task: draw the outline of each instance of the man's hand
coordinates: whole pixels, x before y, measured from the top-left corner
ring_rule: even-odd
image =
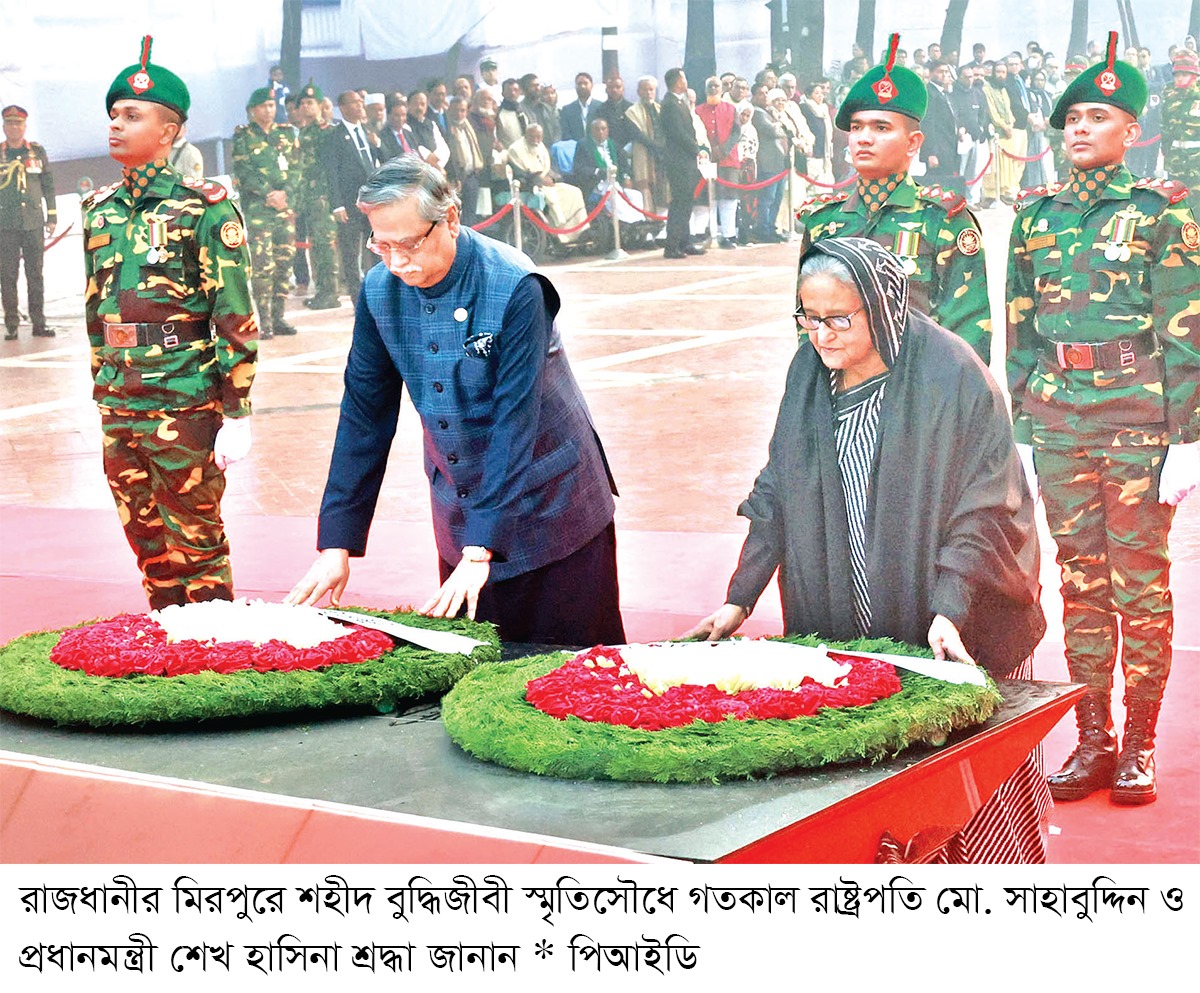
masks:
[[[302,579],[291,590],[283,602],[290,604],[316,605],[326,593],[329,593],[331,606],[337,607],[350,575],[349,552],[344,549],[324,549]]]
[[[743,606],[727,603],[679,637],[688,640],[698,640],[717,641],[728,637],[734,633],[748,617],[748,612]]]
[[[467,607],[467,615],[471,620],[475,619],[480,591],[490,576],[490,562],[482,561],[472,561],[464,558],[443,584],[436,595],[421,607],[419,613],[427,616],[452,618],[457,616],[465,600]]]
[[[246,416],[237,418],[225,418],[215,437],[213,447],[214,461],[217,468],[222,471],[247,455],[251,447],[252,441],[250,418]]]
[[[345,207],[341,207],[339,206],[332,211],[332,215],[339,223],[344,224],[348,222],[348,213]]]
[[[276,210],[283,210],[287,209],[287,195],[285,190],[273,190],[266,195],[264,202],[266,206]]]
[[[1200,485],[1200,442],[1172,444],[1167,447],[1159,481],[1159,502],[1174,506],[1180,503]]]
[[[931,154],[928,159],[927,165],[931,168],[935,169],[939,167],[940,162],[938,156]]]
[[[46,238],[52,237],[56,229],[57,225],[55,221],[51,220],[46,222],[45,226]]]
[[[963,644],[959,631],[949,619],[939,614],[932,621],[928,634],[928,642],[936,659],[943,660],[948,658],[973,665],[977,664]]]

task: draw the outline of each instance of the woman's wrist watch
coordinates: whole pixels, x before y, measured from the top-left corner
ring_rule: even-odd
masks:
[[[462,550],[462,560],[477,563],[489,563],[493,558],[491,550],[480,546],[464,546]]]

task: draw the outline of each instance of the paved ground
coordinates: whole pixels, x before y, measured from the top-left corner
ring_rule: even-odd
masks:
[[[710,252],[704,257],[666,263],[659,252],[640,252],[621,262],[582,258],[547,267],[565,301],[559,323],[572,364],[587,396],[621,490],[618,510],[623,598],[632,637],[669,637],[719,603],[745,529],[735,510],[761,467],[795,341],[792,320],[796,248],[785,244]],[[30,339],[27,323],[18,342],[0,342],[0,504],[21,512],[8,518],[46,533],[6,537],[2,637],[79,618],[58,618],[32,579],[94,589],[98,607],[136,606],[140,594],[100,467],[98,416],[92,403],[82,316],[81,246],[77,227],[47,256],[48,314],[60,331],[56,339]],[[289,315],[302,334],[264,342],[254,394],[254,451],[230,472],[225,512],[234,544],[235,575],[242,590],[266,593],[287,590],[309,561],[336,417],[352,317],[350,307],[310,314],[295,300]],[[416,415],[406,404],[378,511],[371,553],[355,570],[348,601],[385,605],[422,599],[437,585]],[[1197,695],[1192,673],[1173,681],[1163,722],[1179,728],[1178,752],[1182,826],[1165,846],[1060,852],[1064,860],[1187,861],[1200,857],[1200,791],[1197,787],[1195,726],[1184,714]],[[1182,605],[1176,637],[1178,671],[1200,659],[1200,498],[1182,507],[1172,537],[1177,595]],[[1003,264],[1012,211],[997,209],[982,213],[996,326],[1002,328]],[[1039,677],[1063,680],[1057,581],[1047,539],[1043,572],[1051,630],[1038,654]],[[1076,820],[1077,833],[1106,841],[1108,818],[1119,815],[1146,825],[1143,811],[1111,815],[1106,801],[1097,800],[1094,822]],[[1055,767],[1070,746],[1072,731],[1064,722],[1047,741],[1047,763]],[[763,631],[777,624],[778,605],[768,593],[754,619]],[[1002,336],[996,336],[992,368],[1001,369]]]

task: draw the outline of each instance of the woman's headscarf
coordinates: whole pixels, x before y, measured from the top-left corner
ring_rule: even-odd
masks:
[[[813,243],[800,261],[801,271],[806,259],[815,254],[827,255],[843,262],[850,271],[865,311],[873,345],[888,368],[892,368],[901,345],[907,319],[909,292],[907,277],[900,261],[896,256],[872,240],[858,237],[820,239]]]

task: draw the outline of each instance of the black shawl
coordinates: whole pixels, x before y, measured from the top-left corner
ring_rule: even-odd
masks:
[[[889,380],[881,411],[873,481],[867,507],[867,570],[871,585],[872,620],[869,634],[925,646],[932,617],[942,613],[958,627],[968,651],[994,675],[1005,675],[1031,653],[1046,629],[1039,601],[1039,552],[1031,498],[1017,458],[1003,396],[969,346],[914,310]],[[738,512],[750,520],[750,529],[726,601],[752,608],[778,567],[786,632],[844,640],[856,638],[847,519],[836,452],[828,371],[808,343],[803,341],[789,369],[768,461]]]

